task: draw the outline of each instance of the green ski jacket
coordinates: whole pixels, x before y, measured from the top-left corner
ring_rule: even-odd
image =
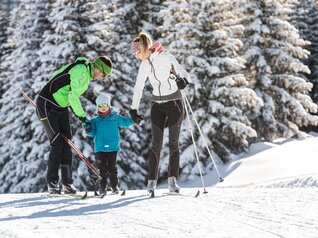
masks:
[[[86,115],[81,105],[79,97],[87,90],[89,83],[93,78],[93,67],[91,63],[84,57],[78,57],[74,63],[66,65],[62,67],[54,73],[47,85],[44,87],[48,87],[45,94],[49,91],[52,96],[58,105],[63,108],[70,107],[73,111],[76,116],[81,117],[85,117]]]

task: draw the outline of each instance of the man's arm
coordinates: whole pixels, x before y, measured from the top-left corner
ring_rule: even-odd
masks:
[[[84,91],[83,86],[83,82],[89,78],[89,73],[85,65],[83,64],[82,64],[77,66],[70,70],[70,78],[71,84],[70,82],[71,89],[68,98],[69,103],[75,115],[80,118],[85,118],[86,114],[83,109],[79,98],[83,92]]]

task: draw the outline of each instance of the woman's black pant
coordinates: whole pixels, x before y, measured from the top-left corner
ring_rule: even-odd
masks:
[[[118,183],[117,172],[118,174],[117,167],[117,161],[116,163],[117,157],[117,152],[115,151],[113,152],[98,152],[97,151],[95,159],[96,157],[97,166],[100,172],[102,179],[100,182],[100,188],[105,189],[107,188],[107,182],[109,176],[110,185],[113,190],[117,187]]]
[[[169,148],[170,152],[169,157],[168,173],[168,177],[175,176],[173,177],[178,177],[179,171],[179,162],[180,158],[179,149],[179,139],[180,129],[183,118],[184,112],[182,100],[178,100],[170,101],[164,103],[160,103],[152,102],[151,113],[152,137],[152,146],[149,154],[148,175],[149,180],[158,180],[158,172],[160,156],[162,145],[164,130],[166,123],[169,128]]]
[[[71,139],[71,130],[69,120],[69,113],[67,108],[61,108],[49,101],[40,96],[39,96],[36,102],[37,108],[37,114],[43,125],[51,146],[49,156],[47,172],[47,183],[51,182],[56,183],[59,181],[59,176],[58,174],[60,166],[61,168],[62,183],[65,184],[72,183],[72,154],[70,146],[66,142],[61,135],[61,133],[67,137],[67,138]]]

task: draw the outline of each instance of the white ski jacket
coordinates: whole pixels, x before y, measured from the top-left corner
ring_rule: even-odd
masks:
[[[174,79],[170,79],[172,66],[175,68],[176,74],[187,79],[190,83],[191,81],[189,74],[186,72],[172,55],[166,51],[159,53],[156,51],[151,54],[148,60],[143,60],[140,65],[134,90],[133,98],[131,108],[138,110],[141,97],[142,97],[143,89],[146,81],[148,78],[152,86],[153,90],[152,94],[160,97],[170,95],[178,91],[179,90],[176,83]]]

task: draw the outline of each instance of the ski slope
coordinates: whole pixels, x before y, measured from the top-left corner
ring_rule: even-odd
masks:
[[[156,198],[149,198],[144,190],[127,191],[125,196],[113,195],[106,196],[104,199],[92,198],[81,200],[77,198],[57,197],[51,197],[46,194],[0,194],[0,237],[7,238],[16,237],[20,238],[69,237],[157,237],[296,237],[318,237],[318,137],[313,137],[305,140],[284,142],[274,144],[264,143],[253,144],[244,156],[223,167],[219,166],[220,173],[224,179],[224,183],[217,183],[218,177],[214,171],[204,177],[207,193],[203,194],[201,178],[183,184],[182,195],[168,195],[165,183],[156,192]],[[199,197],[193,198],[199,188],[201,193]]]

